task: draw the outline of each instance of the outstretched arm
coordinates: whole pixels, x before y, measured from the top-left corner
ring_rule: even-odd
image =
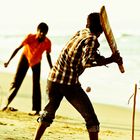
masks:
[[[47,59],[49,64],[50,68],[52,68],[52,63],[50,54],[46,52]]]
[[[7,67],[10,62],[17,53],[23,46],[22,45],[20,46],[19,47],[15,49],[10,58],[7,62],[4,63],[4,67]]]
[[[106,58],[105,57],[100,55],[101,54],[96,53],[94,58],[89,59],[89,60],[86,65],[86,67],[93,67],[106,65],[114,62],[118,64],[122,64],[123,63],[122,58],[117,50],[116,53],[112,54],[110,57]]]
[[[112,54],[110,57],[106,58],[102,56],[97,56],[97,61],[96,59],[97,64],[94,66],[100,66],[109,64],[114,62],[118,64],[122,64],[123,63],[122,58],[117,50],[116,53]],[[98,57],[99,57],[99,58],[98,59]]]

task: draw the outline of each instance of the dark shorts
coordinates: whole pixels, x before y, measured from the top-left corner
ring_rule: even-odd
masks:
[[[86,124],[86,126],[89,132],[95,132],[99,131],[99,122],[97,117],[95,113],[92,105],[87,95],[81,87],[82,86],[78,84],[76,85],[65,85],[49,81],[48,82],[47,87],[47,91],[49,99],[49,101],[47,105],[45,106],[44,111],[40,117],[39,116],[39,121],[45,122],[48,123],[48,126],[52,123],[54,118],[55,118],[55,113],[58,108],[63,97],[65,97],[68,101],[82,116],[85,120]]]

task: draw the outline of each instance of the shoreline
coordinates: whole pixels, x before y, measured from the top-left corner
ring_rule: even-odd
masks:
[[[1,101],[8,93],[8,91],[10,87],[10,85],[14,77],[14,74],[9,72],[2,72],[4,71],[0,72],[0,104],[1,106]],[[25,98],[30,98],[31,101],[32,99],[31,100],[32,96],[32,75],[31,77],[30,73],[26,73],[28,74],[26,75],[20,88],[17,95],[16,96],[12,103],[13,103],[15,99],[16,101],[16,98],[27,97]],[[91,92],[87,93],[88,97],[90,98],[91,102],[94,102],[98,104],[103,104],[111,106],[115,106],[124,108],[128,109],[132,109],[133,107],[133,98],[131,99],[129,104],[128,105],[126,100],[125,102],[127,103],[123,104],[117,104],[109,101],[109,102],[101,100],[101,101],[96,100],[96,97],[92,96],[95,94],[93,92],[92,94],[92,90]],[[43,102],[42,108],[47,99],[46,96],[46,88],[47,78],[41,77],[40,83],[41,87],[42,97],[42,104]],[[136,111],[140,112],[140,108],[138,108],[137,104],[139,103],[136,103]],[[82,84],[83,88],[86,88],[83,86],[86,86]],[[104,98],[104,96],[99,98],[102,98],[100,99]],[[97,96],[99,95],[94,95]]]

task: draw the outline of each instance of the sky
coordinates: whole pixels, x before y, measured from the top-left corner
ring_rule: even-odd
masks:
[[[13,34],[20,33],[24,33],[29,32],[36,31],[36,27],[41,21],[46,22],[49,26],[50,31],[49,29],[50,34],[70,34],[80,29],[85,27],[87,15],[92,12],[99,12],[102,5],[105,5],[109,18],[110,23],[114,30],[117,29],[117,30],[128,31],[137,30],[135,31],[139,32],[140,19],[139,10],[140,1],[138,0],[0,0],[0,28],[1,32],[0,34],[5,33]]]

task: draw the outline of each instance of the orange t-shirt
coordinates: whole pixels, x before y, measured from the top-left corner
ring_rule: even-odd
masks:
[[[23,53],[26,57],[30,66],[32,66],[40,62],[41,61],[43,52],[45,51],[49,53],[51,52],[51,41],[46,37],[44,41],[42,42],[38,42],[37,37],[36,39],[36,34],[29,34],[22,43],[21,45],[25,46],[24,47]]]

